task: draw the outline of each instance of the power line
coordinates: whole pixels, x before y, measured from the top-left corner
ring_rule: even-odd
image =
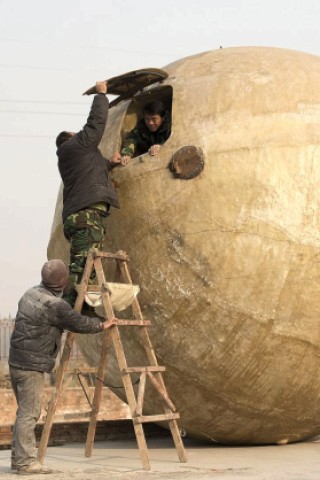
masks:
[[[172,56],[172,52],[161,52],[149,51],[133,50],[114,48],[110,48],[109,46],[97,45],[83,45],[76,44],[71,47],[69,43],[68,47],[70,50],[79,49],[81,50],[86,49],[93,49],[91,50],[103,49],[107,53],[111,52],[112,53],[126,54],[143,55],[149,55],[153,57],[156,56],[161,56],[165,57]],[[39,42],[33,42],[16,39],[0,38],[0,42],[18,43],[22,43],[24,45],[34,45],[39,46]],[[41,46],[46,45],[55,47],[56,50],[58,44],[54,44],[51,42],[45,42],[41,38]]]
[[[65,101],[45,100],[28,100],[22,99],[24,100],[18,99],[0,99],[0,102],[9,103],[22,103],[41,104],[57,104],[76,105],[84,105],[84,102],[73,102]]]
[[[61,112],[40,111],[24,110],[16,110],[0,109],[0,113],[12,113],[31,114],[37,114],[44,115],[42,114],[49,115],[59,115],[78,116],[82,116],[83,118],[83,114],[79,113]]]
[[[61,68],[51,67],[44,67],[28,65],[22,65],[4,64],[0,64],[0,68],[7,68],[5,69],[11,68],[24,69],[39,70],[58,71],[65,71],[70,72],[75,70],[72,69]],[[89,69],[77,69],[77,71],[89,71]]]
[[[53,135],[38,135],[20,134],[10,134],[12,133],[6,134],[0,133],[0,137],[15,138],[46,138],[46,139],[50,138],[51,139],[56,137]]]
[[[0,64],[0,68],[4,68],[8,69],[9,68],[23,69],[40,70],[51,71],[70,72],[74,72],[75,70],[74,68],[70,69],[66,68],[50,67],[45,67],[32,65],[10,64]],[[97,68],[77,68],[76,71],[79,72],[87,72],[91,71],[93,72],[97,70]]]

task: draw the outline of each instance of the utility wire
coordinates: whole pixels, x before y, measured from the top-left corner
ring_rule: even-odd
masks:
[[[9,103],[23,103],[42,104],[52,104],[81,105],[83,106],[85,104],[82,102],[71,102],[67,101],[43,100],[28,100],[22,99],[24,100],[18,99],[0,99],[0,102]]]
[[[49,115],[59,115],[78,116],[82,116],[83,118],[83,114],[79,113],[61,112],[38,111],[26,110],[14,110],[0,109],[0,113],[12,113],[33,114],[37,114],[44,115],[42,114]]]
[[[103,46],[104,45],[82,45],[76,44],[71,46],[69,45],[68,47],[70,50],[79,49],[82,51],[84,49],[101,50],[101,49],[108,53],[130,54],[139,55],[149,55],[153,57],[157,56],[161,56],[165,57],[172,56],[172,52],[166,52],[145,51],[122,49],[117,49],[111,48],[107,45]],[[34,45],[39,46],[38,42],[33,42],[16,39],[0,38],[0,42],[17,43],[21,43],[24,45]],[[58,45],[51,42],[44,42],[41,39],[41,46],[45,45],[54,47],[56,49]],[[61,44],[61,48],[65,48],[62,46]]]
[[[29,65],[24,65],[4,64],[0,64],[0,68],[7,68],[5,69],[13,68],[21,69],[42,70],[51,71],[70,72],[74,72],[75,70],[73,69],[62,68],[52,67],[45,67]],[[93,71],[91,72],[98,70],[95,68],[81,68],[76,70],[77,72],[84,72]]]
[[[55,138],[54,135],[39,135],[21,134],[10,134],[12,133],[6,134],[0,133],[0,137],[11,138],[47,138],[45,139],[50,138],[50,139]]]

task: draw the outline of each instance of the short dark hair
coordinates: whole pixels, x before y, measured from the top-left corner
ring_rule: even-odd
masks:
[[[63,131],[61,132],[60,132],[56,138],[56,147],[59,148],[59,146],[65,142],[66,141],[68,140],[73,136],[69,133],[71,132]]]
[[[145,105],[143,108],[143,114],[152,115],[159,115],[163,118],[165,114],[165,110],[163,102],[159,100],[155,100],[146,104]]]

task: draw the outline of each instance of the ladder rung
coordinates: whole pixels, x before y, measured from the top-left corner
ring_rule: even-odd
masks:
[[[99,285],[85,285],[85,293],[89,292],[92,293],[101,293],[101,291],[102,287]],[[79,282],[79,284],[75,284],[74,287],[78,294],[79,292],[80,294],[80,289],[81,285]]]
[[[123,374],[124,373],[128,373],[151,372],[163,372],[167,369],[163,366],[145,366],[141,367],[129,367],[122,369]]]
[[[132,320],[126,320],[116,319],[115,325],[118,326],[150,326],[151,324],[152,323],[148,320],[140,320],[136,319]]]
[[[93,293],[101,293],[101,286],[97,285],[89,285],[86,287],[86,291],[89,291]],[[74,286],[77,291],[78,291],[81,285],[79,284],[77,284]]]
[[[96,367],[82,367],[80,368],[66,369],[65,372],[67,374],[76,374],[93,373],[97,373],[98,368]]]
[[[55,420],[73,419],[84,418],[90,417],[91,413],[91,411],[81,411],[83,412],[77,411],[79,412],[71,412],[59,413],[55,415]]]
[[[111,291],[107,288],[107,284],[106,282],[106,286],[102,285],[85,285],[84,293],[87,294],[93,293],[102,294],[103,290],[108,291],[109,294],[110,292]],[[81,289],[81,284],[75,284],[74,287],[78,294],[80,293]],[[126,284],[121,284],[124,285],[128,285]]]
[[[108,287],[108,282],[104,283],[106,284],[98,285],[95,284],[93,285],[90,284],[86,286],[86,288],[85,292],[88,293],[99,293],[101,294],[103,290],[103,288],[107,289],[110,292],[107,287]],[[81,284],[75,284],[74,287],[77,290],[78,294],[81,286]],[[117,282],[118,284],[128,286],[126,285],[130,286],[130,284],[125,283],[121,282]],[[112,283],[114,282],[109,282]]]
[[[151,422],[155,422],[175,420],[179,419],[180,417],[178,413],[170,413],[168,414],[151,415],[145,416],[138,416],[133,418],[133,423],[138,424]]]
[[[86,411],[69,412],[63,413],[59,413],[55,415],[55,420],[57,421],[59,420],[70,419],[89,418],[92,414],[92,410]],[[99,410],[98,414],[98,418],[102,416],[102,418],[104,414],[109,414],[110,412],[106,410]]]
[[[113,254],[106,252],[98,251],[100,252],[94,252],[94,258],[98,258],[101,257],[113,259],[118,260],[129,261],[129,256],[125,254],[119,253]]]

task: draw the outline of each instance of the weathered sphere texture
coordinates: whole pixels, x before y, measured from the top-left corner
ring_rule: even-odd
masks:
[[[232,444],[282,443],[301,440],[320,433],[320,66],[320,57],[277,48],[243,47],[214,50],[182,59],[163,68],[170,74],[161,86],[172,86],[172,135],[155,158],[147,155],[134,159],[128,166],[114,169],[113,176],[121,202],[121,210],[113,210],[107,221],[105,249],[112,252],[123,250],[129,254],[132,280],[142,288],[139,298],[145,317],[152,321],[151,336],[160,364],[166,365],[165,381],[171,397],[181,415],[180,425],[191,436]],[[195,146],[203,152],[204,170],[194,178],[186,180],[174,177],[168,166],[174,153],[186,146]],[[126,100],[111,109],[101,148],[107,158],[119,148],[121,130],[130,101]],[[68,258],[68,246],[62,235],[60,194],[49,247],[49,257]],[[92,365],[98,362],[98,336],[88,335],[79,340]],[[131,331],[125,336],[132,365],[144,364],[141,350]],[[113,355],[108,378],[113,385],[120,381]],[[146,409],[154,412],[150,401]]]

